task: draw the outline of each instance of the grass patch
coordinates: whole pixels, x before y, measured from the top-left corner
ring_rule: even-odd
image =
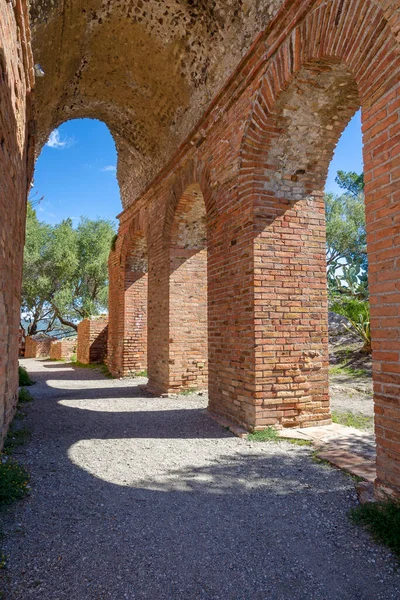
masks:
[[[192,394],[197,392],[198,390],[195,388],[186,388],[188,389],[184,389],[179,392],[179,395],[183,395],[184,396]]]
[[[25,367],[21,366],[18,367],[19,382],[19,386],[29,386],[34,384],[34,381],[32,381]]]
[[[361,377],[365,377],[368,376],[368,373],[362,369],[354,369],[350,367],[346,367],[342,365],[339,365],[331,367],[330,366],[329,373],[331,376],[336,375],[345,375],[357,378]]]
[[[384,544],[400,558],[400,503],[392,501],[383,503],[368,503],[353,509],[350,513],[351,519],[357,524],[365,527],[376,541]]]
[[[253,441],[259,442],[274,441],[279,441],[280,439],[278,431],[274,427],[270,426],[265,429],[253,432],[248,435],[248,440]]]
[[[70,362],[76,363],[77,361],[77,356],[76,354],[72,354],[70,358],[70,359],[69,363]]]
[[[332,411],[332,421],[338,424],[358,429],[363,430],[371,429],[373,426],[374,418],[372,417],[359,414],[355,414],[351,412],[344,412]]]
[[[312,441],[294,438],[286,438],[280,437],[279,432],[276,428],[270,426],[265,429],[253,432],[249,434],[247,439],[250,441],[261,442],[267,442],[271,441],[278,442],[285,442],[290,443],[294,445],[301,446],[312,446]]]
[[[18,400],[19,403],[27,403],[32,401],[33,399],[33,397],[27,389],[23,388],[22,387],[19,391]]]
[[[134,375],[137,377],[147,377],[148,375],[147,370],[143,370],[139,372],[136,372]]]
[[[113,376],[108,369],[108,367],[103,363],[89,363],[89,364],[78,362],[80,361],[70,361],[73,362],[75,366],[82,368],[84,368],[96,370],[100,372],[108,378],[114,378]]]
[[[27,495],[28,491],[29,476],[24,467],[23,467],[13,459],[3,454],[0,454],[0,507],[11,503]]]

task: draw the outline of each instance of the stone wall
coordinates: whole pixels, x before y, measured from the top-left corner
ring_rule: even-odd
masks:
[[[103,363],[107,355],[108,318],[107,316],[103,318],[87,319],[80,322],[78,326],[77,357],[78,362],[85,364],[99,363]]]
[[[33,82],[32,60],[29,43],[29,30],[27,23],[26,4],[20,0],[9,2],[2,0],[0,4],[0,448],[16,406],[18,387],[18,337],[20,317],[20,292],[24,238],[27,190],[33,165],[32,146],[29,133],[32,131],[30,90]]]
[[[55,360],[71,360],[72,355],[76,354],[77,348],[77,338],[73,338],[65,339],[59,341],[55,341],[51,343],[50,352],[50,359]]]
[[[31,336],[27,336],[25,344],[25,358],[45,358],[50,356],[51,352],[51,348],[52,344],[56,342],[55,338],[49,337],[44,337],[36,338]]]

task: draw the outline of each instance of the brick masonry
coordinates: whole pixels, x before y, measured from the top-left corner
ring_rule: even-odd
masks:
[[[33,166],[33,146],[30,142],[33,129],[31,117],[32,110],[31,89],[33,81],[32,60],[26,6],[24,1],[8,2],[1,0],[0,5],[0,448],[15,410],[18,388],[18,337],[20,318],[20,289],[22,273],[22,257],[24,240],[26,197]]]
[[[143,368],[146,345],[150,389],[160,392],[205,385],[207,373],[211,411],[252,430],[273,424],[284,427],[317,425],[330,422],[328,390],[327,314],[323,188],[328,166],[339,136],[359,105],[362,109],[373,346],[373,370],[376,407],[377,489],[400,493],[400,290],[398,261],[400,257],[400,198],[399,194],[400,102],[399,59],[400,2],[384,0],[286,0],[182,145],[140,198],[126,204],[129,177],[123,184],[126,208],[120,216],[119,236],[110,257],[110,292],[108,366],[116,375]],[[8,275],[20,272],[20,254],[15,269],[8,265]]]
[[[70,360],[73,355],[77,353],[77,338],[74,338],[57,341],[52,342],[50,348],[50,359],[55,360]]]
[[[339,136],[358,107],[362,106],[368,231],[371,277],[373,349],[378,455],[377,485],[400,491],[399,396],[398,368],[400,345],[398,302],[399,273],[396,264],[400,249],[396,234],[396,215],[400,213],[398,198],[399,98],[398,13],[385,4],[385,14],[374,1],[286,2],[285,8],[261,37],[176,156],[142,197],[120,215],[120,233],[115,255],[122,252],[126,232],[138,222],[145,233],[148,250],[148,367],[150,388],[164,393],[185,386],[185,373],[191,336],[202,319],[194,316],[190,302],[184,303],[184,269],[190,270],[191,252],[173,247],[168,223],[179,218],[179,204],[195,185],[201,190],[206,209],[208,322],[207,331],[209,381],[210,410],[253,430],[270,424],[287,427],[329,423],[325,233],[323,189],[329,163]],[[180,262],[178,270],[171,269],[171,258]],[[199,326],[196,347],[202,336]],[[171,335],[177,325],[177,336]]]
[[[99,317],[101,318],[85,319],[78,324],[77,357],[78,362],[85,364],[99,363],[103,363],[106,357],[107,353],[108,319],[107,317]]]
[[[56,341],[55,338],[50,337],[42,338],[35,339],[34,337],[28,336],[25,343],[25,358],[43,358],[50,357],[52,344]]]

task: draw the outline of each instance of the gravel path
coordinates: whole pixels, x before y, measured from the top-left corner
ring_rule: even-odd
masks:
[[[350,508],[356,505],[354,482],[340,471],[312,462],[309,449],[284,443],[258,443],[240,440],[221,428],[204,413],[205,398],[196,396],[165,399],[144,397],[137,385],[143,380],[111,380],[94,371],[45,361],[23,360],[37,384],[30,388],[36,399],[28,408],[26,423],[34,432],[21,457],[32,474],[32,496],[16,505],[5,522],[9,583],[6,600],[122,600],[126,599],[321,600],[398,600],[400,596],[400,575],[389,551],[374,544],[363,530],[352,525],[347,516]]]

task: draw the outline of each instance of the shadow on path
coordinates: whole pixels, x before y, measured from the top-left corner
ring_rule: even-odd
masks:
[[[46,380],[53,377],[53,369],[34,372],[27,366],[38,382],[32,390],[37,400],[29,407],[28,423],[35,432],[23,455],[32,476],[32,496],[18,505],[15,517],[6,526],[12,533],[7,542],[10,582],[7,599],[14,600],[122,600],[126,599],[323,600],[398,600],[400,593],[400,579],[386,550],[375,546],[364,532],[351,524],[346,513],[356,504],[353,481],[336,470],[311,462],[309,449],[286,444],[257,444],[235,438],[204,415],[202,399],[190,400],[186,409],[186,398],[162,399],[119,396],[106,398],[104,391],[122,383],[102,378],[105,387],[97,397],[83,399],[87,389],[64,390],[64,397],[54,396]],[[82,374],[81,386],[91,382]],[[131,385],[116,389],[132,389]]]

